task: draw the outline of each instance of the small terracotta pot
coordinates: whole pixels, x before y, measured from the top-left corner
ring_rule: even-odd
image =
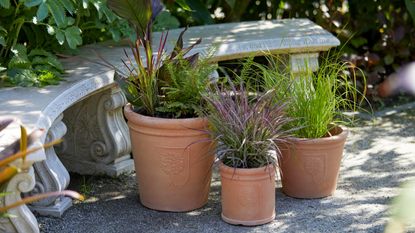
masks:
[[[282,154],[281,172],[282,184],[282,191],[289,196],[299,198],[320,198],[332,195],[336,189],[338,176],[345,143],[348,133],[348,128],[337,126],[331,132],[332,136],[315,139],[295,139],[286,144],[280,146]]]
[[[275,174],[274,167],[271,165],[265,167],[248,169],[235,168],[229,167],[221,163],[220,166],[220,171],[222,187],[221,191],[222,207],[222,218],[225,222],[236,225],[243,225],[250,226],[264,224],[273,221],[275,217]]]
[[[209,193],[214,156],[211,143],[207,140],[210,136],[200,130],[207,130],[208,123],[206,119],[202,118],[174,119],[168,119],[144,116],[133,112],[131,105],[128,104],[124,109],[130,131],[131,142],[141,203],[145,206],[152,209],[166,211],[173,211],[177,212],[188,211],[199,208],[206,204]]]

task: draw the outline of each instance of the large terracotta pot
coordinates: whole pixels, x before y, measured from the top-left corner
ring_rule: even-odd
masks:
[[[203,118],[173,119],[167,119],[145,116],[135,113],[132,109],[131,105],[127,105],[124,109],[130,131],[131,142],[141,203],[145,206],[152,209],[166,211],[173,211],[177,212],[188,211],[199,208],[206,204],[210,188],[212,168],[214,156],[210,141],[206,140],[209,136],[200,130],[206,130],[208,122]]]
[[[270,165],[266,167],[246,169],[228,167],[222,163],[220,165],[220,171],[222,187],[221,191],[222,207],[222,219],[226,222],[231,224],[252,226],[253,225],[259,225],[273,221],[275,217],[275,174],[274,167]]]
[[[331,131],[332,136],[315,139],[294,139],[281,147],[282,157],[281,169],[282,187],[282,191],[289,196],[299,198],[320,198],[332,195],[336,189],[338,176],[345,143],[348,133],[347,128],[338,126]]]

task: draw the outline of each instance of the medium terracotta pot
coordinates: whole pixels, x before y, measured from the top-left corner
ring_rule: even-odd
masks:
[[[206,130],[208,123],[206,119],[202,118],[174,119],[167,119],[145,116],[135,113],[132,109],[131,105],[128,104],[124,109],[130,131],[131,142],[141,203],[145,206],[152,209],[166,211],[173,211],[177,212],[188,211],[199,208],[206,204],[209,193],[214,155],[211,147],[211,143],[207,140],[209,136],[200,130]]]
[[[235,168],[229,167],[221,163],[220,168],[221,181],[222,185],[221,191],[222,207],[222,219],[228,223],[238,225],[245,225],[250,226],[264,224],[273,221],[275,217],[275,172],[273,166],[271,165],[265,167],[248,169]]]
[[[331,132],[332,136],[315,139],[294,139],[280,147],[282,154],[281,172],[282,184],[282,191],[289,196],[299,198],[320,198],[332,195],[336,189],[338,176],[345,143],[348,133],[348,128],[337,126]]]

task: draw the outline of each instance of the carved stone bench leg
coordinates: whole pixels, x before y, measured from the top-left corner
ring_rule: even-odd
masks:
[[[53,147],[45,149],[46,160],[34,164],[36,179],[36,184],[34,190],[29,195],[40,193],[64,190],[69,185],[70,177],[68,172],[57,156]],[[67,197],[50,197],[30,205],[31,210],[43,215],[59,217],[72,205],[72,200]],[[63,137],[67,130],[65,125],[62,121],[63,115],[61,114],[52,125],[49,130],[46,139],[46,143]]]
[[[8,214],[14,216],[10,218],[0,218],[0,232],[9,233],[38,233],[39,231],[38,223],[35,217],[26,205],[21,205],[21,206],[8,210]],[[9,194],[1,198],[1,202],[0,205],[9,205],[16,202],[21,200],[21,192],[28,192],[35,187],[35,179],[34,170],[32,166],[28,171],[20,173],[16,175],[6,184],[7,186],[4,191],[11,194]]]
[[[306,70],[317,71],[317,70],[319,66],[318,60],[319,54],[317,53],[301,53],[297,54],[292,54],[288,55],[288,63],[292,73],[295,75],[297,73],[302,73],[306,71]]]
[[[119,87],[115,85],[110,88],[98,92],[74,105],[65,111],[63,120],[68,128],[68,131],[64,138],[64,145],[57,150],[59,156],[67,169],[74,172],[87,175],[98,174],[104,174],[110,176],[117,176],[123,173],[128,173],[134,171],[134,165],[130,155],[131,148],[128,128],[123,117],[122,108],[126,103],[126,99]]]
[[[290,54],[286,56],[288,64],[289,65],[291,74],[295,77],[296,82],[304,82],[308,85],[311,85],[311,88],[314,88],[312,81],[313,80],[310,80],[311,77],[308,72],[313,71],[317,71],[319,66],[318,60],[319,54],[317,53],[300,53],[296,54]]]

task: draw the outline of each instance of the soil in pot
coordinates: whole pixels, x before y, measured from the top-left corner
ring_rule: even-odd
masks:
[[[331,136],[315,139],[293,139],[288,143],[281,146],[282,158],[281,166],[282,190],[288,196],[299,198],[320,198],[332,195],[336,189],[338,176],[345,143],[348,133],[347,128],[338,126],[331,131]]]
[[[209,136],[201,130],[207,130],[207,120],[203,118],[173,119],[168,119],[144,116],[133,112],[131,105],[127,105],[124,109],[125,115],[128,121],[140,199],[141,203],[146,207],[157,210],[178,212],[187,211],[199,208],[207,203],[210,187],[212,168],[214,157],[211,143],[207,140]]]
[[[271,165],[265,167],[246,169],[229,167],[221,163],[220,168],[221,181],[222,187],[221,191],[222,209],[222,218],[225,222],[236,225],[244,225],[249,226],[265,224],[274,220],[275,216],[275,174],[274,167]]]

